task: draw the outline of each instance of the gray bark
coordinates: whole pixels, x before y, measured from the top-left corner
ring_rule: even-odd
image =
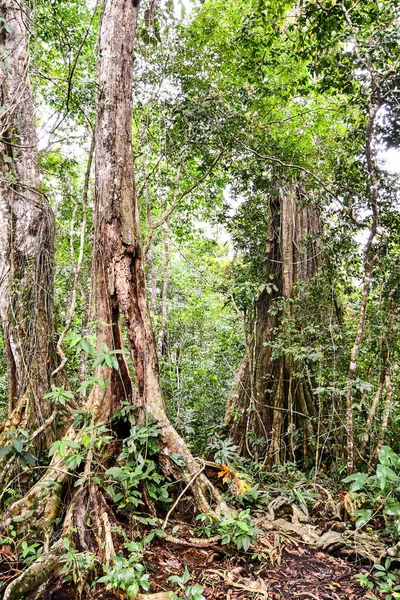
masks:
[[[0,179],[0,312],[7,353],[10,415],[21,396],[28,395],[24,417],[39,426],[48,415],[48,404],[40,400],[48,390],[51,368],[49,352],[53,330],[53,302],[52,297],[53,271],[54,218],[46,198],[41,194],[38,160],[37,138],[35,128],[35,110],[29,78],[29,35],[27,4],[13,0],[3,0],[0,7],[0,15],[4,21],[1,29],[2,59],[0,67],[0,103],[2,108],[1,121],[0,155],[1,168]]]

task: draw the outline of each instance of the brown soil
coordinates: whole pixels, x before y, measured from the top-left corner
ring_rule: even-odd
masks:
[[[160,592],[172,589],[166,579],[171,575],[182,575],[186,567],[192,575],[190,583],[199,583],[205,587],[204,595],[208,600],[217,599],[237,600],[245,598],[279,600],[306,599],[319,600],[360,600],[366,598],[366,590],[358,585],[354,577],[356,573],[368,571],[366,567],[358,568],[341,559],[322,553],[298,547],[283,551],[280,563],[273,566],[233,554],[222,556],[213,549],[203,548],[188,548],[169,543],[164,543],[160,540],[153,549],[154,554],[151,558],[151,566],[154,570],[151,576],[152,592]]]
[[[216,546],[209,548],[184,546],[159,539],[152,544],[151,552],[146,555],[146,563],[150,573],[151,591],[155,593],[176,589],[175,585],[166,580],[172,575],[182,575],[187,567],[191,575],[189,584],[198,583],[205,587],[204,595],[207,600],[219,599],[236,600],[247,598],[257,600],[265,599],[274,600],[361,600],[366,598],[367,591],[358,585],[355,579],[355,574],[368,571],[368,567],[357,567],[342,559],[295,545],[289,546],[276,538],[271,540],[271,547],[278,551],[273,555],[274,565],[269,559],[259,560],[237,554],[235,549],[222,546]],[[78,600],[75,587],[60,581],[43,600]],[[86,598],[94,600],[121,600],[125,598],[121,593],[108,592],[96,585]],[[8,561],[3,554],[3,567]],[[8,563],[8,576],[13,572]],[[179,535],[187,535],[187,530]]]

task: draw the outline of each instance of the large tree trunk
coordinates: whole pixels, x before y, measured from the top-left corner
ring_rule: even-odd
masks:
[[[186,484],[183,491],[191,488],[197,507],[203,512],[228,510],[219,493],[203,475],[204,465],[199,467],[184,442],[171,425],[166,413],[159,377],[157,355],[148,306],[138,208],[134,183],[131,126],[134,35],[138,16],[138,2],[130,0],[105,0],[100,30],[97,84],[99,92],[96,123],[95,230],[94,269],[97,329],[97,342],[100,347],[106,345],[110,351],[123,350],[120,317],[123,318],[135,368],[137,395],[133,389],[123,354],[118,354],[119,370],[98,366],[96,377],[111,381],[105,390],[95,385],[83,410],[91,416],[92,424],[107,421],[123,399],[136,402],[158,422],[162,448],[159,457],[160,466],[166,475],[175,474]],[[3,527],[7,527],[17,515],[23,529],[29,516],[29,527],[46,540],[51,540],[56,518],[64,517],[60,538],[67,537],[80,548],[94,550],[101,561],[108,562],[115,553],[110,525],[115,519],[101,492],[90,476],[93,454],[89,448],[86,458],[84,471],[80,475],[80,488],[68,486],[71,476],[64,457],[55,453],[46,472],[24,497],[7,509],[3,519]],[[4,598],[8,600],[18,600],[29,591],[28,600],[45,597],[35,592],[39,589],[49,591],[61,569],[60,554],[64,551],[56,541],[43,556],[7,587]],[[84,434],[72,426],[65,437],[80,443]],[[180,455],[186,465],[177,472],[177,467],[170,458],[171,453]],[[49,479],[53,486],[50,495],[48,487]]]
[[[0,309],[7,359],[9,398],[9,419],[5,424],[15,429],[20,426],[30,429],[41,426],[49,416],[50,410],[49,403],[42,398],[48,390],[51,371],[54,367],[49,349],[53,342],[53,268],[54,218],[46,198],[41,194],[38,161],[37,139],[35,129],[35,112],[29,78],[29,16],[27,3],[14,0],[3,0],[0,7],[2,56],[0,70],[0,103],[2,107],[0,150],[1,171],[0,178]]]
[[[164,473],[169,474],[175,469],[169,458],[170,453],[178,453],[185,460],[184,477],[191,484],[198,506],[203,512],[211,508],[204,494],[208,482],[201,476],[192,479],[199,469],[185,443],[172,426],[165,412],[165,403],[161,389],[156,348],[148,306],[138,205],[134,182],[131,124],[134,39],[132,35],[136,24],[138,3],[131,0],[109,0],[105,3],[99,45],[100,59],[98,75],[99,95],[96,129],[96,174],[95,241],[97,320],[113,324],[112,328],[99,325],[98,340],[106,342],[109,347],[117,350],[123,348],[119,331],[119,314],[123,316],[127,332],[135,370],[139,401],[144,408],[157,420],[160,427],[163,446],[161,462]],[[103,403],[103,411],[110,411],[129,389],[124,367],[108,390],[109,400]],[[220,495],[210,486],[212,499],[221,502]]]
[[[280,190],[278,194],[270,197],[268,221],[269,230],[266,251],[266,287],[255,301],[253,314],[250,320],[250,331],[245,354],[232,390],[226,413],[226,424],[229,435],[238,446],[241,453],[252,456],[254,452],[265,453],[269,465],[287,460],[293,460],[298,454],[294,440],[294,429],[303,430],[307,443],[313,439],[313,418],[316,413],[308,382],[300,375],[300,366],[288,355],[273,359],[271,355],[271,345],[274,341],[276,328],[280,326],[283,317],[290,315],[290,304],[286,302],[282,311],[271,310],[279,298],[289,299],[293,297],[295,284],[310,280],[315,272],[320,220],[312,204],[307,204],[301,209],[302,192],[300,187],[293,185],[287,190]],[[264,441],[261,451],[254,442],[254,437]]]

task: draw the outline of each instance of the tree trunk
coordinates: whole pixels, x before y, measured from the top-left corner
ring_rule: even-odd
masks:
[[[269,230],[266,251],[266,287],[255,302],[251,324],[251,331],[244,358],[233,386],[231,398],[227,406],[226,417],[227,432],[243,454],[251,455],[257,451],[265,453],[269,465],[294,458],[296,454],[293,439],[294,428],[304,429],[309,443],[314,436],[312,419],[316,414],[308,382],[298,374],[300,370],[288,354],[274,359],[271,355],[271,345],[274,341],[276,328],[280,326],[283,317],[290,317],[290,305],[286,302],[280,314],[272,309],[279,298],[289,299],[293,297],[295,283],[310,281],[316,269],[317,237],[320,232],[320,220],[313,206],[309,203],[301,209],[298,202],[302,194],[300,187],[292,185],[289,192],[282,191],[269,199]],[[258,450],[253,436],[264,441],[263,448]]]
[[[384,363],[382,370],[384,382],[381,375],[380,385],[384,383],[386,394],[382,419],[378,441],[374,454],[371,458],[372,460],[377,460],[379,456],[379,452],[384,443],[386,434],[389,424],[389,420],[390,414],[393,409],[393,401],[394,391],[392,381],[391,349],[393,340],[393,300],[394,296],[397,291],[397,286],[390,291],[387,303],[387,321],[384,358]]]
[[[166,414],[159,378],[156,347],[148,307],[138,206],[134,181],[131,128],[132,118],[132,94],[134,34],[138,16],[138,3],[131,0],[105,0],[100,30],[97,84],[99,95],[97,105],[95,160],[95,234],[94,263],[95,307],[97,323],[97,343],[112,351],[124,349],[119,318],[123,318],[135,368],[138,402],[159,424],[162,449],[159,455],[160,466],[166,475],[177,474],[177,467],[170,458],[171,453],[180,455],[185,465],[178,470],[178,478],[186,483],[184,491],[191,488],[196,505],[202,513],[229,511],[219,493],[203,475],[204,466],[199,467],[182,439],[173,428]],[[9,507],[3,516],[2,527],[7,528],[17,515],[21,528],[25,528],[29,517],[29,528],[46,540],[51,540],[56,519],[65,514],[60,538],[67,537],[83,549],[92,549],[104,563],[115,553],[111,530],[115,519],[100,490],[91,480],[92,452],[89,448],[86,455],[84,471],[80,473],[80,488],[68,486],[71,476],[65,456],[55,453],[49,466],[42,477],[23,498]],[[83,410],[91,416],[92,424],[107,421],[123,399],[134,402],[136,398],[123,354],[117,354],[119,370],[98,366],[95,377],[111,381],[104,391],[99,385],[94,387]],[[53,562],[49,573],[47,561],[40,569],[41,557],[6,588],[4,599],[20,600],[22,590],[31,589],[30,598],[37,598],[36,589],[54,584],[51,576],[60,572],[59,543],[55,542],[46,554]],[[66,435],[66,439],[82,444],[84,430],[76,431],[72,425]],[[49,494],[48,481],[54,486]]]
[[[138,205],[134,182],[131,124],[133,65],[133,35],[137,17],[138,3],[131,0],[109,0],[105,3],[99,45],[100,59],[98,75],[99,96],[96,129],[96,169],[95,246],[97,317],[98,322],[112,323],[112,327],[98,326],[98,340],[106,342],[110,349],[122,349],[122,343],[119,328],[119,314],[124,319],[133,360],[139,399],[142,406],[157,420],[161,430],[162,449],[161,465],[166,475],[175,470],[169,458],[170,452],[181,455],[185,463],[183,476],[191,485],[198,506],[204,512],[211,509],[204,494],[206,486],[211,492],[211,498],[225,508],[217,491],[201,475],[192,481],[194,475],[199,469],[185,443],[172,426],[165,412],[165,403],[160,384],[157,354],[148,306]],[[129,391],[126,368],[120,358],[121,369],[108,388],[108,401],[102,400],[102,410],[108,414]]]
[[[54,217],[47,200],[41,192],[38,162],[37,139],[35,129],[35,112],[29,78],[29,17],[27,3],[14,0],[3,0],[0,9],[3,56],[0,69],[0,103],[4,109],[1,119],[0,159],[1,163],[0,186],[0,309],[7,359],[9,399],[9,419],[5,423],[5,427],[11,424],[14,429],[20,426],[30,429],[42,425],[49,416],[51,409],[48,402],[42,398],[48,390],[51,371],[54,367],[53,342],[53,277]]]
[[[169,225],[167,220],[164,226],[164,262],[162,286],[161,305],[161,323],[157,340],[158,351],[161,358],[165,353],[165,338],[167,322],[167,302],[169,278]]]

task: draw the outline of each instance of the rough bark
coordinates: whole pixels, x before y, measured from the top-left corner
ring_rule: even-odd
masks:
[[[163,446],[161,465],[166,474],[174,470],[168,457],[171,452],[180,454],[185,461],[184,478],[190,482],[198,467],[187,446],[171,425],[165,411],[165,404],[160,384],[157,354],[148,305],[138,207],[134,182],[131,124],[133,63],[133,32],[135,28],[138,6],[130,0],[116,0],[105,2],[99,45],[100,59],[98,75],[100,94],[98,101],[96,129],[96,170],[95,245],[97,320],[112,324],[112,328],[99,325],[98,339],[106,342],[110,348],[122,349],[121,337],[119,331],[119,315],[124,319],[133,360],[139,399],[143,407],[157,420],[160,427]],[[192,486],[198,506],[203,511],[211,509],[204,493],[208,483],[202,475],[193,480]],[[113,381],[107,393],[111,394],[110,405],[114,407],[121,396],[115,392],[122,380],[126,391],[126,377],[121,365],[118,381]],[[221,503],[220,495],[209,485],[213,500]],[[103,406],[107,407],[107,401],[103,401]]]
[[[320,229],[320,219],[311,203],[301,208],[298,202],[301,191],[299,187],[292,187],[289,192],[281,190],[279,194],[270,198],[268,220],[269,228],[266,252],[266,288],[255,302],[251,325],[251,331],[244,358],[233,386],[230,400],[227,406],[226,417],[227,432],[243,454],[252,454],[249,433],[265,441],[263,450],[270,465],[285,460],[293,460],[295,452],[293,445],[293,428],[305,429],[309,441],[313,436],[313,425],[312,418],[316,413],[307,381],[297,375],[300,370],[290,357],[285,355],[278,359],[271,358],[271,347],[282,316],[271,310],[278,298],[292,299],[295,284],[311,279],[316,269],[317,239]]]
[[[177,467],[169,457],[171,453],[180,454],[185,464],[177,475],[186,483],[185,491],[191,489],[198,509],[202,512],[229,512],[219,493],[208,481],[184,442],[171,425],[166,413],[159,377],[156,348],[148,306],[138,208],[134,180],[131,125],[132,117],[132,92],[134,36],[138,14],[138,3],[131,0],[105,0],[100,29],[97,83],[99,92],[97,103],[95,158],[95,231],[94,264],[95,307],[98,344],[106,344],[110,350],[123,350],[120,321],[123,317],[135,369],[137,395],[134,391],[123,354],[118,354],[119,370],[98,367],[95,376],[110,382],[104,391],[99,385],[94,387],[83,410],[91,415],[92,424],[107,421],[123,399],[136,402],[158,422],[162,447],[159,457],[160,466],[166,475],[177,474]],[[52,539],[56,518],[64,517],[61,535],[73,539],[80,548],[94,550],[102,562],[107,562],[114,553],[111,524],[113,516],[96,484],[91,482],[92,451],[88,449],[84,470],[80,475],[80,487],[68,486],[74,474],[67,468],[66,457],[55,453],[46,472],[24,497],[9,507],[3,516],[2,527],[7,528],[18,515],[20,527],[48,541]],[[8,586],[5,593],[8,600],[17,600],[21,590],[29,588],[36,597],[36,590],[44,584],[39,560]],[[51,564],[46,565],[46,576],[51,586],[60,566],[57,541],[47,551]],[[83,440],[83,430],[76,431],[72,425],[65,437],[78,443]],[[49,481],[53,483],[49,494]]]
[[[53,344],[53,268],[54,218],[47,200],[41,193],[35,125],[35,110],[29,78],[29,46],[28,8],[26,3],[13,0],[3,0],[0,7],[2,56],[0,71],[0,103],[3,109],[1,117],[0,160],[1,165],[0,182],[0,310],[7,357],[9,396],[9,417],[14,426],[23,426],[28,429],[42,425],[49,416],[51,409],[42,396],[48,391],[51,370],[54,366],[51,348]],[[24,405],[23,411],[18,409],[18,402]]]

